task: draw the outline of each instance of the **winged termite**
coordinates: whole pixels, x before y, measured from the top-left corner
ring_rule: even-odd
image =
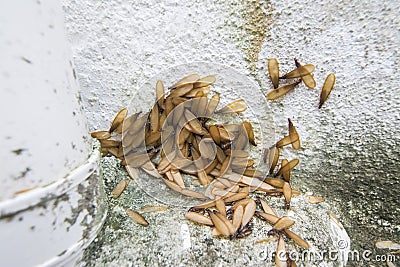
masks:
[[[269,75],[271,79],[273,85],[275,89],[278,88],[279,84],[279,64],[277,59],[275,58],[272,58],[268,59],[268,69]]]
[[[400,249],[400,244],[394,242],[389,240],[385,240],[381,241],[377,241],[375,244],[376,248],[383,249],[397,250]]]
[[[175,158],[176,154],[176,152],[177,151],[173,150],[163,157],[162,158],[158,164],[157,168],[159,172],[163,172],[171,163]]]
[[[211,195],[213,195],[213,197],[218,198],[227,198],[235,195],[235,193],[234,192],[230,192],[227,190],[225,189],[215,188],[211,190]]]
[[[146,113],[141,116],[137,116],[135,121],[134,121],[129,128],[126,128],[126,131],[123,132],[131,135],[134,135],[138,133],[140,131],[144,129],[148,119],[149,113]]]
[[[101,139],[99,140],[102,148],[106,148],[119,147],[121,143],[120,141],[114,140]]]
[[[216,204],[216,200],[211,200],[204,202],[195,206],[195,208],[211,208],[215,206]]]
[[[164,112],[162,112],[159,117],[159,129],[162,130],[162,127],[163,129],[167,116],[166,118],[166,113]]]
[[[307,64],[293,70],[279,78],[284,79],[286,79],[302,77],[302,76],[309,75],[315,70],[315,66],[312,64]]]
[[[195,117],[199,117],[198,115],[199,103],[202,96],[199,95],[199,92],[192,100],[188,101],[185,102],[185,108],[195,115]]]
[[[199,144],[199,148],[201,155],[202,158],[204,158],[212,160],[215,158],[216,154],[216,148],[213,139],[209,138],[203,138],[201,142]]]
[[[189,143],[185,142],[184,146],[183,147],[182,149],[181,147],[181,152],[184,158],[190,159],[190,150]]]
[[[195,151],[199,152],[199,142],[201,141],[201,137],[194,134],[192,135],[193,137],[191,140],[191,145],[192,143],[191,150],[197,150]]]
[[[168,180],[173,181],[174,181],[174,179],[171,172],[171,171],[170,167],[167,171],[161,172],[159,173],[161,174],[165,174],[167,176]]]
[[[260,178],[264,175],[263,174],[261,171],[253,169],[245,169],[242,174],[245,176],[254,177]]]
[[[199,100],[198,105],[194,114],[195,114],[199,117],[204,117],[207,111],[208,99],[207,97],[199,97]]]
[[[125,159],[132,168],[136,168],[141,166],[150,160],[149,156],[146,152],[143,152],[139,153],[132,153],[125,156]]]
[[[245,206],[243,215],[242,220],[242,225],[244,226],[248,224],[254,215],[256,209],[256,205],[255,201],[251,199],[247,205]]]
[[[232,169],[240,169],[249,167],[253,165],[254,163],[255,162],[251,159],[246,158],[234,157],[231,161],[231,165]]]
[[[271,174],[275,168],[278,162],[279,158],[280,152],[279,148],[274,146],[269,150],[268,157],[269,169],[269,173]]]
[[[135,134],[135,137],[130,144],[124,142],[123,147],[124,145],[125,153],[126,155],[127,153],[127,152],[132,150],[136,148],[141,148],[145,146],[145,137],[146,139],[145,131],[143,128],[142,130]],[[126,138],[125,141],[127,141]]]
[[[273,225],[273,229],[274,229],[279,231],[290,227],[295,224],[295,221],[291,219],[287,216],[283,216]]]
[[[291,231],[287,229],[284,229],[283,232],[291,239],[297,244],[302,247],[309,250],[310,246],[307,241],[304,240],[299,236]]]
[[[234,193],[238,193],[240,189],[239,185],[235,184],[231,186],[227,188],[226,187],[226,191]]]
[[[91,137],[95,138],[99,140],[107,139],[111,137],[111,135],[109,131],[96,131],[91,133]]]
[[[200,121],[196,118],[194,114],[189,111],[190,110],[185,109],[184,114],[187,124],[186,123],[184,127],[186,128],[190,131],[196,134],[200,135],[204,135],[208,133],[208,132],[202,125]]]
[[[231,202],[240,200],[247,197],[249,194],[249,192],[241,192],[237,193],[231,196],[224,198],[224,202],[226,203],[230,203]]]
[[[207,117],[207,118],[213,115],[220,101],[220,95],[218,94],[214,94],[211,98],[208,104],[206,111],[205,117]]]
[[[280,148],[284,146],[286,146],[293,143],[292,139],[291,139],[290,135],[288,135],[286,136],[281,139],[276,143],[276,147]]]
[[[156,99],[158,106],[162,109],[166,108],[165,107],[164,102],[165,94],[164,89],[164,85],[162,81],[161,80],[157,80],[156,85]]]
[[[142,208],[138,211],[142,213],[153,212],[159,212],[168,210],[170,208],[167,206],[146,206]]]
[[[125,154],[127,154],[133,150],[137,147],[132,146],[133,142],[134,138],[135,140],[135,135],[127,133],[122,136],[122,146],[121,146]]]
[[[267,220],[270,224],[274,225],[279,219],[280,218],[275,215],[268,213],[260,212],[256,212],[257,215],[263,219]]]
[[[168,118],[168,116],[174,109],[174,105],[172,101],[172,98],[171,97],[167,97],[165,100],[165,112],[167,116]]]
[[[197,80],[194,84],[194,88],[198,88],[208,86],[214,83],[215,83],[216,79],[217,78],[213,75],[210,75],[203,77]]]
[[[282,173],[283,179],[287,182],[291,181],[290,180],[290,171],[286,172],[284,172]],[[282,159],[281,164],[282,167],[286,165],[288,162],[288,160],[286,159]]]
[[[113,190],[112,193],[113,198],[116,199],[120,196],[127,186],[128,186],[129,182],[128,180],[121,180]]]
[[[245,184],[256,188],[262,190],[274,190],[275,188],[266,183],[263,182],[255,178],[243,176],[242,175],[241,182]]]
[[[175,87],[181,86],[185,84],[192,84],[197,81],[201,77],[197,74],[191,74],[189,75],[184,77],[171,86],[170,89],[177,88]]]
[[[218,237],[222,236],[222,232],[221,234],[217,229],[218,228],[213,227],[215,228],[212,228],[212,236],[214,237]]]
[[[217,127],[219,132],[220,140],[220,142],[229,142],[233,140],[234,140],[235,136],[235,135],[225,129],[226,128],[221,127]]]
[[[203,91],[198,91],[195,95],[194,99],[195,98],[196,98],[207,97],[205,96]]]
[[[283,237],[280,234],[278,241],[275,257],[275,263],[277,267],[288,267],[287,263],[288,259],[287,254]]]
[[[244,100],[243,99],[239,99],[226,105],[226,106],[214,112],[217,113],[225,114],[228,113],[237,113],[244,112],[247,108],[247,106]]]
[[[179,97],[183,96],[188,93],[193,89],[193,84],[184,84],[184,85],[177,87],[171,90],[169,96],[170,97],[172,98]]]
[[[226,123],[217,125],[218,127],[222,127],[227,131],[235,134],[241,132],[243,129],[243,125],[238,123]]]
[[[229,156],[227,156],[222,164],[220,171],[220,174],[223,175],[227,172],[228,172],[228,170],[230,166],[231,161],[231,157]]]
[[[165,179],[163,177],[163,180],[167,186],[171,188],[173,190],[180,193],[182,192],[182,188],[176,183],[173,181],[169,181],[171,180]]]
[[[177,106],[187,101],[188,101],[188,99],[183,97],[172,97],[172,103],[176,106]]]
[[[200,199],[204,199],[206,198],[204,194],[196,192],[196,191],[191,190],[184,188],[180,193],[187,196],[194,198]]]
[[[274,100],[285,95],[294,89],[300,82],[301,81],[298,81],[291,84],[284,85],[276,89],[274,89],[268,92],[267,95],[267,99],[270,100]]]
[[[331,73],[326,77],[326,78],[322,88],[321,91],[320,99],[319,104],[319,109],[320,109],[327,99],[333,88],[336,80],[336,78],[335,74]]]
[[[252,145],[256,146],[254,134],[253,128],[250,122],[246,121],[245,122],[244,120],[243,125],[246,131],[247,135],[249,139],[249,141]]]
[[[206,172],[203,170],[199,170],[197,173],[197,175],[199,179],[201,185],[206,185],[210,183],[210,181],[208,177]]]
[[[277,175],[281,175],[283,173],[290,171],[296,166],[298,165],[299,161],[299,159],[294,159],[290,161],[285,165],[280,168],[277,174]]]
[[[235,229],[235,232],[239,229],[242,223],[244,211],[244,209],[242,205],[239,205],[238,207],[234,209],[233,217],[232,220],[232,224]]]
[[[221,199],[217,199],[216,202],[216,207],[217,211],[221,213],[222,215],[226,217],[226,209],[225,202]]]
[[[141,169],[147,173],[148,174],[156,178],[162,178],[162,177],[157,170],[154,165],[151,161],[147,161],[146,163],[141,166]]]
[[[316,82],[312,74],[307,74],[309,75],[305,75],[301,76],[301,78],[304,84],[310,89],[312,89],[316,87]],[[297,68],[300,68],[302,66],[298,60],[297,59],[293,59],[295,60],[295,64]]]
[[[244,209],[244,207],[253,199],[249,198],[245,198],[243,199],[235,202],[235,203],[232,207],[233,210],[236,210],[239,206],[243,206],[243,211]]]
[[[232,145],[235,150],[246,150],[249,143],[249,141],[246,133],[245,132],[244,127],[240,127],[240,130],[235,134],[236,138],[233,143]]]
[[[300,149],[300,138],[295,126],[293,124],[291,120],[289,119],[288,118],[289,128],[289,136],[291,140],[292,148],[296,150]]]
[[[128,111],[126,108],[122,108],[117,114],[111,124],[109,131],[111,133],[117,129],[120,125],[121,124],[122,124],[124,120],[127,115]]]
[[[189,160],[184,158],[175,158],[171,163],[173,167],[180,170],[184,169],[188,169],[189,166],[192,165],[192,161]]]
[[[149,132],[145,139],[145,143],[147,146],[152,145],[160,144],[161,142],[161,132],[153,132],[155,133]]]
[[[187,140],[188,140],[189,136],[190,136],[191,132],[185,128],[181,128],[183,129],[179,132],[178,137],[177,144],[179,148],[182,148]]]
[[[277,215],[273,209],[262,199],[260,199],[260,202],[263,209],[265,213],[267,213],[277,216]]]
[[[232,224],[231,221],[230,221],[225,217],[227,216],[225,216],[219,212],[215,212],[214,214],[227,226],[229,233],[229,235],[231,235],[235,234],[236,230]]]
[[[219,232],[223,235],[225,236],[229,236],[230,234],[228,227],[221,218],[217,216],[217,215],[212,212],[209,212],[209,214],[214,225],[218,231]]]
[[[276,188],[283,188],[285,181],[279,178],[268,178],[268,177],[264,179],[264,182],[270,185],[271,185]]]
[[[219,162],[217,159],[213,159],[215,160],[204,169],[204,171],[207,173],[205,174],[209,174],[215,169]]]
[[[292,189],[289,183],[287,182],[285,182],[282,189],[283,189],[283,192],[285,200],[286,205],[289,209],[290,206],[290,202],[292,197]]]
[[[119,148],[117,147],[110,147],[112,148],[108,148],[108,151],[109,153],[117,158],[118,158],[118,154]]]
[[[225,153],[224,152],[221,148],[222,147],[217,146],[216,149],[217,149],[216,151],[216,155],[217,159],[221,164],[225,161],[226,157]]]
[[[313,204],[320,204],[318,203],[324,202],[324,198],[320,196],[307,195],[306,198],[308,202],[308,203]]]
[[[184,97],[191,98],[196,97],[196,95],[200,92],[204,95],[202,96],[207,96],[210,92],[210,87],[208,86],[204,86],[206,87],[195,88],[191,90],[191,91],[184,95]]]
[[[177,184],[182,188],[186,188],[185,187],[184,181],[182,175],[179,171],[174,171],[172,170],[170,171],[173,178],[173,181]]]
[[[173,125],[176,127],[178,126],[179,127],[183,125],[185,121],[185,119],[183,119],[184,114],[185,110],[184,105],[181,104],[181,105],[176,106],[173,110],[171,114],[172,124]],[[170,117],[169,118],[168,116],[167,121],[170,121]]]
[[[137,112],[125,118],[124,122],[123,120],[122,133],[127,133],[128,130],[135,124],[137,119],[141,113],[142,112]]]
[[[200,224],[212,226],[214,225],[210,218],[207,217],[196,212],[188,212],[185,214],[185,218],[192,221]]]
[[[139,224],[146,226],[150,225],[149,224],[143,216],[137,212],[131,209],[127,209],[126,212],[130,219]]]
[[[218,177],[217,181],[223,184],[225,187],[226,188],[233,186],[234,184],[233,182],[227,179],[226,179],[219,177]]]

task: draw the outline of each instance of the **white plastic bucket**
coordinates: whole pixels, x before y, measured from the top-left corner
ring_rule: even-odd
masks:
[[[79,92],[66,38],[61,4],[56,1],[11,1],[3,5],[0,11],[0,86],[1,90],[0,121],[0,159],[1,163],[0,192],[0,253],[2,266],[18,266],[74,264],[81,254],[81,250],[93,240],[101,226],[106,214],[106,207],[103,201],[102,182],[99,178],[99,152],[93,151],[85,120],[79,100]]]

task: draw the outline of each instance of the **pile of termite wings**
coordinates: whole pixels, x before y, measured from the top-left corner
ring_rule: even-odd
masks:
[[[281,147],[290,145],[295,150],[300,149],[300,138],[293,123],[289,120],[289,133],[265,153],[264,159],[269,165],[268,174],[253,168],[255,160],[251,159],[247,150],[250,145],[256,145],[252,124],[246,120],[241,123],[214,124],[210,118],[219,114],[236,113],[244,112],[247,108],[246,102],[240,99],[218,109],[220,98],[220,94],[214,94],[210,97],[210,88],[216,79],[211,75],[202,78],[195,73],[180,80],[168,88],[168,93],[165,92],[163,82],[156,81],[156,100],[151,110],[146,113],[136,113],[128,116],[128,109],[123,109],[118,112],[109,130],[93,132],[91,136],[100,140],[102,156],[114,156],[121,160],[131,178],[138,178],[141,170],[162,181],[174,191],[192,198],[203,199],[204,202],[189,209],[185,218],[200,224],[211,226],[213,235],[232,238],[242,238],[252,233],[252,221],[255,216],[266,221],[273,226],[270,233],[278,242],[278,249],[284,250],[284,239],[291,239],[302,247],[308,249],[309,244],[288,229],[296,222],[287,216],[279,217],[257,193],[262,191],[262,195],[284,197],[284,207],[289,208],[292,197],[301,193],[292,188],[290,182],[290,172],[299,163],[298,159],[282,159],[279,165]],[[203,192],[194,191],[187,188],[183,175],[188,175],[200,183]],[[132,210],[127,210],[129,217],[142,225],[148,224],[142,215]],[[113,191],[114,198],[118,197],[127,185],[128,181],[121,181]]]

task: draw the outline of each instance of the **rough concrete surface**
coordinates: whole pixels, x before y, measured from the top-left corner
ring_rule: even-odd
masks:
[[[290,157],[299,156],[301,163],[293,173],[294,185],[303,192],[312,191],[327,198],[318,215],[313,208],[303,207],[300,196],[297,207],[303,216],[309,216],[315,231],[320,221],[322,230],[328,217],[321,216],[329,209],[338,215],[351,239],[351,249],[373,251],[373,255],[385,255],[387,251],[374,249],[374,241],[388,239],[400,243],[400,209],[398,193],[400,182],[400,169],[397,164],[400,154],[397,147],[400,143],[400,90],[398,84],[399,68],[400,20],[398,16],[400,1],[300,1],[296,0],[280,1],[237,0],[227,1],[159,1],[136,2],[114,1],[95,2],[85,1],[64,1],[66,21],[86,112],[91,130],[108,128],[110,120],[120,108],[127,106],[143,85],[159,73],[171,67],[196,61],[216,62],[233,68],[253,81],[264,94],[272,88],[267,73],[267,59],[274,56],[280,60],[282,74],[294,67],[293,58],[297,58],[303,63],[315,63],[316,90],[307,90],[303,84],[280,100],[268,103],[268,116],[272,116],[277,139],[287,133],[287,118],[291,118],[298,128],[303,148],[296,154],[288,152]],[[163,213],[149,215],[151,226],[147,228],[134,225],[123,215],[126,207],[136,208],[157,203],[131,183],[120,201],[110,201],[111,212],[103,231],[96,241],[85,253],[86,265],[177,265],[188,266],[196,264],[221,266],[258,265],[262,257],[254,257],[255,252],[265,252],[264,248],[254,246],[252,241],[265,237],[260,225],[249,240],[235,241],[212,239],[208,229],[189,223],[183,219],[184,209],[177,207]],[[105,158],[103,166],[108,193],[126,173],[113,161]],[[336,74],[337,82],[329,98],[321,110],[317,109],[320,89],[326,76],[331,72]],[[314,244],[333,246],[332,241],[325,232],[311,235],[322,239],[310,241]],[[183,241],[177,242],[188,230],[191,236],[191,249],[185,250]],[[385,266],[387,263],[353,261],[348,265],[361,266]]]

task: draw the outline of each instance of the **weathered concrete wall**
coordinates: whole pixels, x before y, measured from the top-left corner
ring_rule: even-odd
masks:
[[[301,162],[294,173],[295,185],[304,191],[312,191],[325,196],[332,209],[339,214],[352,240],[353,249],[373,249],[374,242],[379,239],[390,239],[400,242],[400,208],[398,196],[400,169],[397,165],[400,153],[396,146],[400,144],[400,90],[398,84],[399,63],[400,23],[397,12],[400,7],[399,1],[312,1],[296,0],[263,2],[262,1],[169,1],[161,3],[149,0],[145,3],[118,1],[96,3],[89,1],[65,1],[64,7],[78,75],[83,92],[83,99],[91,130],[107,128],[115,112],[128,104],[141,85],[156,74],[172,66],[195,61],[215,62],[233,67],[258,83],[260,90],[265,93],[272,88],[266,73],[267,58],[275,57],[280,60],[282,73],[293,68],[293,57],[299,58],[301,62],[316,64],[317,90],[308,90],[303,85],[282,99],[269,104],[276,126],[277,138],[287,133],[287,118],[291,118],[299,130],[304,145],[299,154]],[[111,242],[127,241],[131,236],[118,204],[110,203],[115,209],[98,243],[92,248],[106,255],[122,255],[118,245],[114,251]],[[317,109],[320,88],[328,72],[336,73],[337,83],[330,97],[321,110]],[[137,200],[133,206],[143,201],[142,196],[131,197]],[[129,192],[138,194],[136,188]],[[98,254],[89,259],[95,261]],[[116,182],[109,182],[111,188]]]

